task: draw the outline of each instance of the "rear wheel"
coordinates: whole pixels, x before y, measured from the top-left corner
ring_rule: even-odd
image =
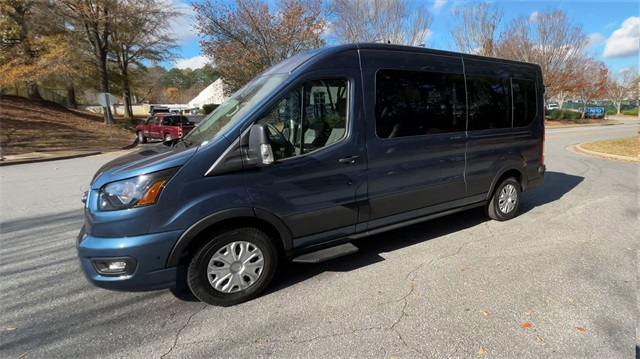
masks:
[[[165,134],[164,139],[164,141],[170,141],[172,140],[172,136],[169,134]]]
[[[230,306],[250,300],[258,296],[270,283],[275,273],[278,261],[277,250],[270,237],[265,233],[255,228],[240,228],[227,231],[217,235],[201,247],[191,259],[187,274],[187,282],[194,295],[203,302],[214,305],[223,306]]]
[[[144,135],[142,131],[138,131],[137,134],[139,144],[140,143],[147,143],[147,139]]]
[[[490,218],[500,221],[505,221],[513,218],[516,214],[520,204],[521,190],[519,182],[514,177],[509,177],[499,184],[487,206],[487,212]]]

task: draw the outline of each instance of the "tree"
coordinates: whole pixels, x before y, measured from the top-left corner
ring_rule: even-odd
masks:
[[[100,81],[100,91],[104,93],[109,93],[109,84],[107,64],[107,57],[109,50],[109,40],[115,25],[114,20],[118,18],[117,12],[120,0],[60,0],[59,12],[69,20],[75,31],[82,34],[91,46],[94,62],[98,72]],[[111,113],[109,108],[106,109],[104,123],[112,123]]]
[[[424,5],[414,5],[411,0],[332,0],[329,12],[335,17],[330,24],[331,36],[341,43],[362,42],[378,42],[411,45],[415,46],[424,45],[430,32],[429,27],[433,17]]]
[[[198,92],[202,90],[211,84],[220,77],[217,73],[212,66],[207,64],[203,67],[198,69],[193,70],[189,75],[191,84]]]
[[[118,26],[112,29],[109,41],[109,50],[107,54],[109,60],[116,65],[124,94],[125,117],[133,118],[131,106],[132,93],[130,71],[131,67],[143,67],[143,61],[150,61],[158,62],[170,60],[174,55],[173,51],[177,46],[175,37],[166,31],[167,24],[180,14],[175,7],[161,0],[140,0],[122,2],[118,11],[120,18],[116,20]]]
[[[38,80],[41,67],[38,66],[38,59],[41,54],[50,50],[47,40],[42,38],[44,31],[38,27],[40,23],[36,16],[39,12],[38,7],[44,5],[41,1],[27,0],[4,0],[0,5],[0,50],[0,74],[0,84],[4,85],[22,81],[27,82],[28,97],[33,100],[43,100],[38,91]]]
[[[170,87],[165,90],[165,91],[171,103],[178,103],[180,100],[180,89],[179,89],[175,87]]]
[[[517,60],[540,64],[545,85],[547,90],[545,94],[546,98],[553,97],[563,90],[572,90],[576,78],[582,69],[582,65],[586,58],[582,53],[587,44],[587,37],[583,32],[581,26],[571,23],[565,12],[557,10],[539,12],[535,17],[520,17],[512,20],[501,34],[496,52],[497,56]]]
[[[576,75],[575,93],[577,94],[582,101],[583,105],[582,118],[584,118],[586,114],[586,107],[589,102],[602,96],[606,93],[608,76],[608,71],[604,63],[593,58],[586,58],[583,62],[582,68]]]
[[[640,79],[637,66],[626,69],[624,69],[616,74],[611,75],[608,80],[606,87],[606,95],[614,104],[617,110],[617,114],[621,114],[621,107],[623,99],[636,99],[637,97],[638,86]]]
[[[232,4],[218,0],[193,5],[196,13],[196,28],[201,38],[201,45],[203,53],[213,60],[215,58],[216,68],[231,91],[242,86],[257,74],[269,67],[295,54],[324,45],[322,35],[325,25],[325,21],[322,15],[321,0],[276,0],[274,12],[268,5],[257,0],[234,0]]]
[[[459,51],[469,53],[487,56],[496,56],[496,49],[497,37],[496,30],[502,19],[503,15],[503,10],[497,5],[492,5],[488,3],[472,4],[466,7],[460,6],[455,6],[452,12],[452,17],[456,20],[449,28],[449,32],[453,39]]]

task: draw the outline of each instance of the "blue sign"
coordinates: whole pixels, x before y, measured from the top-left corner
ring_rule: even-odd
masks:
[[[587,107],[585,113],[585,117],[590,118],[604,118],[605,116],[605,109],[602,107]]]

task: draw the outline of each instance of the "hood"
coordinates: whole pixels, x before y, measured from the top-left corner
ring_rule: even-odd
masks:
[[[91,184],[91,188],[96,189],[101,188],[104,184],[120,180],[184,165],[197,151],[198,147],[190,148],[176,148],[167,146],[163,144],[159,144],[154,146],[148,146],[145,148],[117,158],[103,165],[95,174]]]

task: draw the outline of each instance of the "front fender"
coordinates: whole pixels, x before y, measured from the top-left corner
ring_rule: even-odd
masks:
[[[292,239],[290,230],[286,226],[277,216],[265,210],[248,207],[234,208],[221,211],[208,216],[200,220],[187,229],[180,237],[175,244],[167,260],[166,267],[173,267],[178,265],[183,253],[195,238],[204,231],[213,226],[226,220],[230,220],[238,218],[255,218],[260,221],[268,224],[277,231],[283,244],[285,251],[291,250],[292,246]]]

